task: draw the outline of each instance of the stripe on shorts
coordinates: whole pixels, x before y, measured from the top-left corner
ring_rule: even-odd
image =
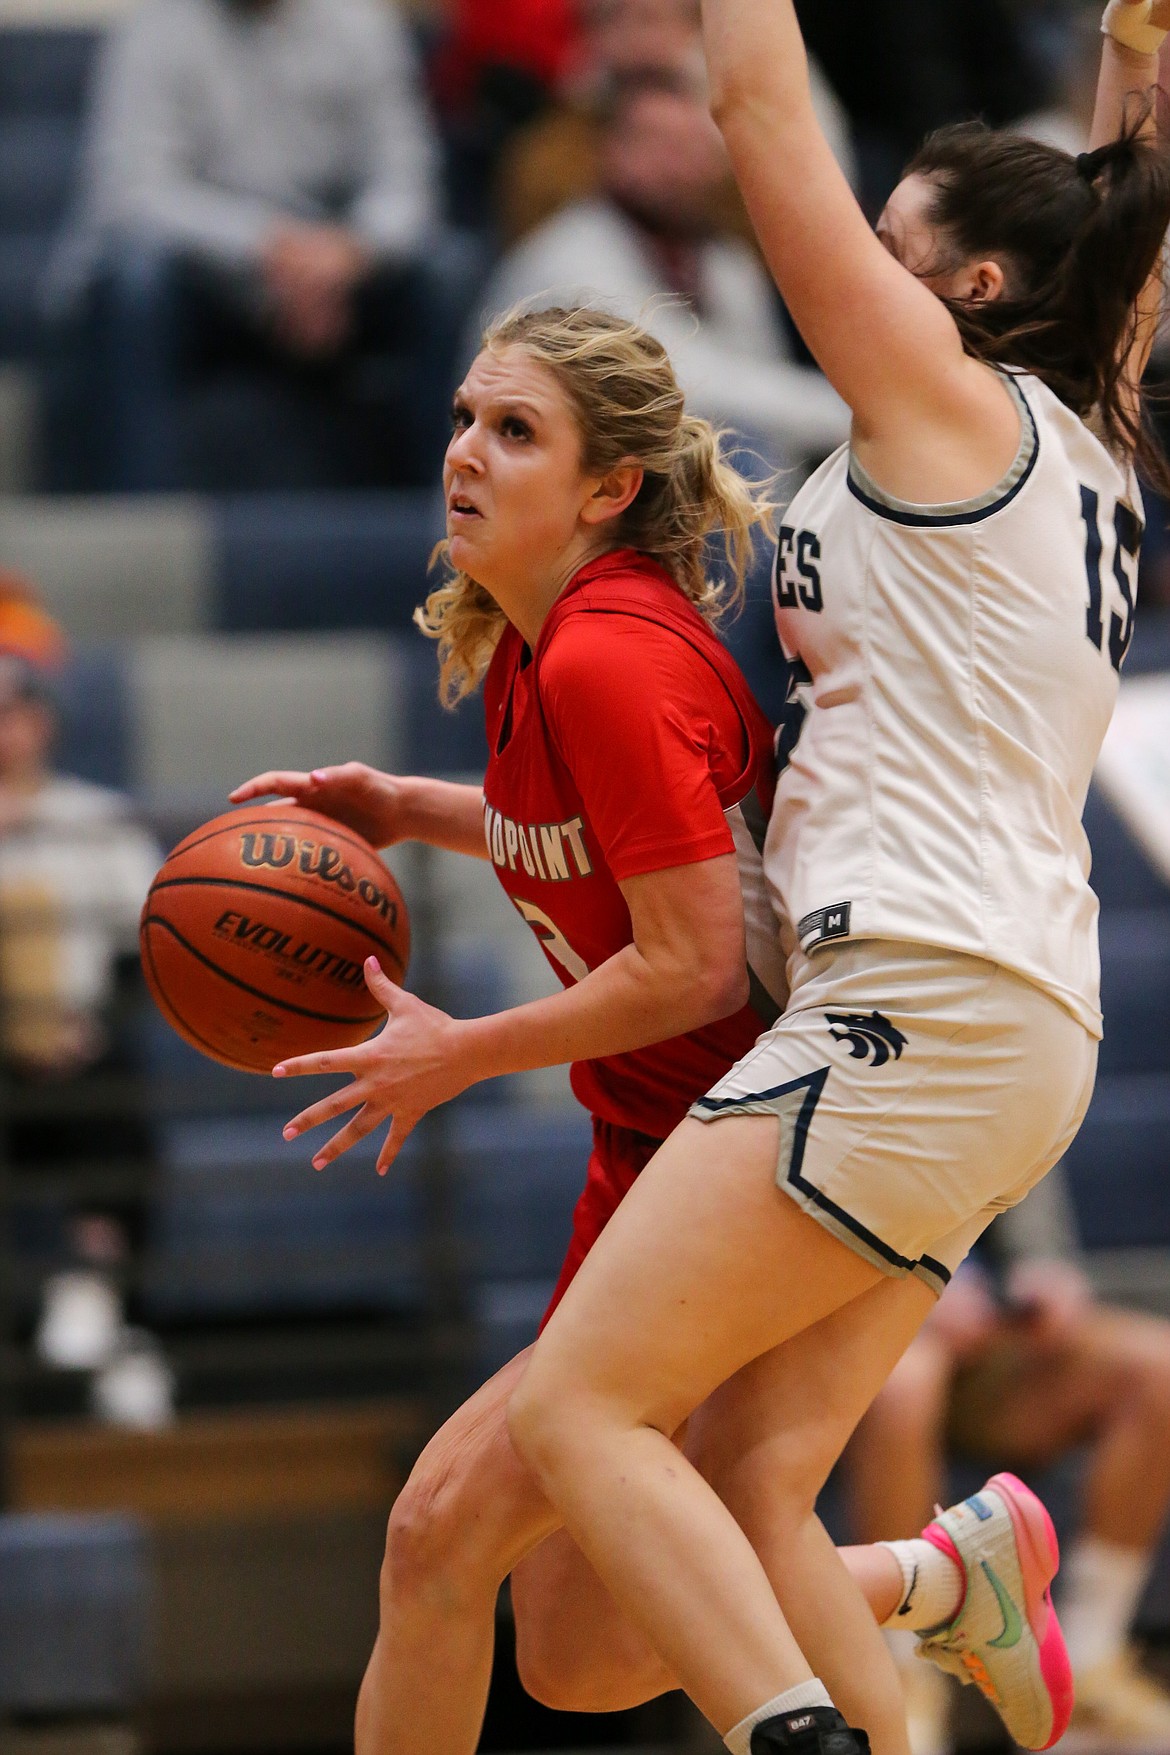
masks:
[[[862,1244],[878,1265],[885,1263],[901,1272],[913,1274],[940,1294],[952,1277],[945,1265],[924,1254],[919,1260],[903,1256],[803,1176],[802,1169],[811,1122],[832,1067],[827,1067],[758,1093],[722,1099],[705,1096],[694,1103],[690,1111],[700,1119],[712,1120],[727,1114],[773,1114],[783,1121],[788,1119],[787,1108],[780,1100],[803,1090],[805,1095],[792,1127],[792,1147],[784,1180],[830,1220],[829,1228],[843,1230]]]

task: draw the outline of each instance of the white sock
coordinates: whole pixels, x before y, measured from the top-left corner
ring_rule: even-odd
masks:
[[[903,1596],[898,1605],[882,1624],[886,1627],[923,1631],[944,1625],[957,1614],[962,1601],[965,1582],[960,1564],[923,1537],[908,1540],[883,1542],[877,1545],[887,1548],[898,1562],[903,1578]]]
[[[766,1720],[792,1710],[817,1706],[832,1707],[833,1703],[822,1683],[815,1678],[809,1682],[800,1684],[775,1697],[752,1713],[729,1731],[723,1741],[732,1755],[751,1755],[751,1738],[753,1729]]]
[[[891,1654],[900,1673],[910,1672],[914,1673],[928,1666],[919,1663],[916,1656],[918,1643],[915,1633],[911,1629],[892,1627],[886,1627],[884,1631],[884,1637]]]
[[[1124,1646],[1150,1569],[1150,1553],[1085,1535],[1071,1544],[1061,1566],[1060,1620],[1075,1677],[1118,1655]]]

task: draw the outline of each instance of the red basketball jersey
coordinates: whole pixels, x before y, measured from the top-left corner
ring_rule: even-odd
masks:
[[[609,554],[579,571],[550,611],[533,654],[515,629],[507,627],[484,680],[489,759],[485,780],[485,829],[489,855],[510,898],[532,927],[557,975],[567,987],[632,942],[632,926],[618,880],[736,852],[748,926],[751,1001],[731,1018],[637,1051],[573,1065],[571,1084],[580,1101],[606,1121],[658,1137],[668,1135],[694,1101],[745,1052],[785,1003],[783,963],[762,872],[761,853],[773,788],[772,730],[732,658],[668,574],[647,557],[629,549]]]

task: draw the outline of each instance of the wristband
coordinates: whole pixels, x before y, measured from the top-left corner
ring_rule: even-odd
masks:
[[[1167,35],[1167,31],[1150,24],[1151,0],[1141,0],[1140,4],[1127,3],[1127,0],[1109,0],[1101,21],[1101,32],[1123,46],[1139,53],[1151,55],[1158,54]]]

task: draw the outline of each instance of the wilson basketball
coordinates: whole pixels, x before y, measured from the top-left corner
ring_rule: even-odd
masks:
[[[374,1034],[386,1017],[364,983],[364,960],[375,954],[387,976],[399,983],[405,978],[411,935],[405,905],[393,876],[369,844],[334,820],[298,806],[282,805],[230,811],[196,830],[175,847],[154,880],[139,923],[142,964],[154,1000],[177,1032],[205,1055],[240,1070],[268,1072],[282,1059],[308,1052],[352,1046]]]

